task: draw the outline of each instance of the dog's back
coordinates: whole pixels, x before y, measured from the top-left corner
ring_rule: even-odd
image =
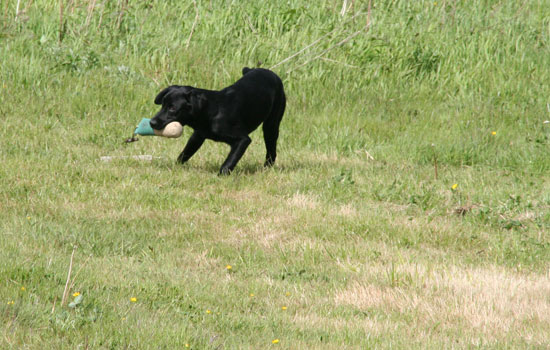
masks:
[[[249,127],[249,132],[255,129],[260,123],[273,119],[280,120],[285,109],[286,99],[282,81],[275,73],[269,70],[260,68],[250,68],[246,67],[242,70],[243,76],[232,85],[220,91],[227,94],[233,101],[232,105],[241,110],[234,111],[241,115]]]
[[[267,69],[259,68],[253,68],[243,67],[242,72],[243,76],[236,82],[235,82],[234,86],[241,86],[246,87],[248,86],[254,89],[263,88],[271,88],[276,90],[280,90],[284,93],[283,83],[277,74]]]

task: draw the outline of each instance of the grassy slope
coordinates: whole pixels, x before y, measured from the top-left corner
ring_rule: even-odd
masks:
[[[0,115],[0,229],[2,348],[182,348],[303,348],[439,348],[443,347],[526,348],[549,346],[550,178],[548,104],[550,73],[550,5],[545,1],[514,2],[474,1],[374,1],[371,30],[299,69],[299,65],[365,26],[366,16],[340,18],[340,3],[295,0],[282,3],[199,1],[199,20],[187,49],[186,44],[195,16],[193,5],[175,1],[134,1],[118,25],[118,2],[99,2],[86,26],[87,6],[81,2],[65,14],[66,34],[58,44],[58,2],[35,0],[15,22],[15,1],[1,0],[0,44]],[[253,143],[231,177],[215,176],[228,148],[208,142],[184,168],[173,164],[183,142],[149,137],[130,145],[121,144],[138,120],[155,112],[152,100],[162,86],[176,82],[217,90],[235,81],[244,65],[270,67],[334,29],[334,33],[300,57],[276,68],[285,83],[289,104],[282,126],[278,164],[268,171],[261,168],[264,150],[260,131],[253,134]],[[75,309],[60,306],[72,249],[76,244],[72,292],[82,292],[84,302]],[[98,161],[101,155],[151,154],[159,158],[149,163],[130,160]],[[438,179],[434,179],[434,154],[438,161]],[[367,9],[357,2],[355,11]]]

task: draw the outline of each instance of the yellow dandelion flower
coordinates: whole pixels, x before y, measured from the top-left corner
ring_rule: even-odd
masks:
[[[254,293],[250,293],[250,297],[254,297],[256,295]]]
[[[26,289],[23,285],[21,288],[21,291],[25,291]]]
[[[497,134],[496,131],[492,131],[491,133],[493,136]]]
[[[284,295],[289,296],[292,294],[290,292],[285,292],[287,293]]]
[[[455,185],[454,183],[451,187],[452,190],[456,190],[458,186],[459,185],[455,183]]]
[[[136,297],[132,297],[131,296],[130,301],[134,303],[137,302],[137,298]]]
[[[80,295],[80,293],[79,292],[75,292],[74,294],[73,292],[73,297],[76,297]]]
[[[13,305],[14,303],[13,299],[12,301],[10,301],[6,304],[10,305]]]
[[[185,344],[185,347],[188,348],[191,346],[189,344]]]
[[[27,216],[26,219],[29,220],[32,218],[29,216]]]
[[[276,344],[279,343],[280,340],[278,339],[274,339],[273,341],[272,339],[272,344]]]
[[[281,309],[283,310],[287,310],[287,307],[286,306],[282,306]]]
[[[211,314],[211,310],[207,309],[206,312],[207,314]]]
[[[227,270],[231,270],[232,268],[232,266],[231,265],[227,265],[226,268]]]

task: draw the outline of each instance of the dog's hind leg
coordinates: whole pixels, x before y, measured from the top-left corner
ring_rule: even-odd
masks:
[[[272,166],[275,162],[277,154],[276,155],[277,142],[279,134],[279,128],[284,112],[286,104],[285,97],[283,93],[282,98],[272,112],[269,118],[265,120],[262,127],[263,133],[266,149],[266,159],[264,165],[266,167]]]
[[[276,157],[276,151],[277,141],[279,134],[279,122],[270,120],[266,120],[263,125],[263,132],[266,149],[266,157],[264,165],[265,167],[271,166],[274,164]]]

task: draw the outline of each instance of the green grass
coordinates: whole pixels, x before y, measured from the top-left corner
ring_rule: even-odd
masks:
[[[19,15],[15,18],[17,0],[0,0],[0,252],[0,348],[5,349],[183,349],[311,349],[427,348],[540,349],[550,347],[550,156],[550,84],[550,4],[546,1],[374,1],[370,28],[337,48],[333,46],[366,26],[368,1],[360,1],[342,18],[340,1],[198,1],[199,18],[187,47],[195,16],[193,1],[132,1],[122,9],[122,1],[99,1],[90,13],[88,0],[65,4],[65,31],[59,41],[59,1],[21,1]],[[174,162],[191,130],[185,128],[182,139],[143,138],[134,144],[122,144],[140,119],[155,114],[154,96],[168,84],[185,84],[218,90],[237,80],[243,66],[273,66],[323,36],[317,45],[274,69],[284,81],[289,104],[281,126],[277,164],[271,170],[261,167],[265,152],[261,131],[253,132],[251,145],[231,177],[215,175],[228,151],[227,145],[207,142],[185,167]],[[61,303],[74,246],[71,295],[78,291],[84,298],[74,309]],[[104,163],[100,156],[129,156],[143,154],[155,156],[151,162],[120,158]],[[312,59],[327,48],[322,58]]]

